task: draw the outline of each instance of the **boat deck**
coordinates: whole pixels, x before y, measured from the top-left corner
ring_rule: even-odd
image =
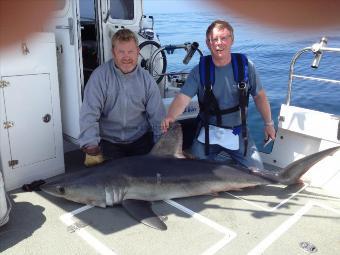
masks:
[[[10,220],[6,225],[0,228],[0,253],[5,255],[16,254],[120,254],[125,255],[140,254],[253,254],[339,254],[340,248],[340,189],[334,190],[324,189],[303,184],[289,186],[273,185],[246,189],[242,191],[225,192],[215,196],[203,196],[165,201],[155,202],[153,208],[155,212],[163,217],[168,227],[168,231],[159,231],[146,226],[134,220],[119,206],[104,209],[82,205],[51,196],[43,192],[25,192],[19,189],[9,193],[13,203]],[[67,171],[75,171],[82,168],[82,155],[77,151],[72,151],[65,154]],[[340,165],[338,170],[332,173],[331,180],[340,183]]]

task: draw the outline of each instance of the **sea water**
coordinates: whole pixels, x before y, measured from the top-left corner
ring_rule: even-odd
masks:
[[[340,47],[340,27],[316,32],[310,31],[305,33],[300,31],[299,33],[268,28],[250,22],[240,17],[230,14],[218,14],[207,11],[205,12],[171,13],[147,13],[155,18],[155,29],[162,45],[173,44],[182,44],[186,42],[198,42],[203,53],[210,54],[205,42],[205,33],[209,24],[216,19],[224,19],[230,22],[234,29],[235,40],[231,51],[244,53],[254,62],[261,81],[266,91],[271,107],[273,119],[277,125],[280,107],[286,100],[290,63],[296,52],[303,48],[311,46],[315,43],[319,42],[322,36],[326,36],[328,40],[328,47]],[[293,80],[291,105],[298,106],[340,115],[340,84],[335,84],[311,82],[312,81]],[[314,54],[309,53],[302,56],[295,65],[295,73],[300,74],[340,80],[340,53],[324,53],[318,69],[310,68]],[[263,122],[251,98],[249,107],[248,120],[252,136],[260,149],[263,144]],[[185,54],[185,50],[177,50],[171,55],[167,55],[168,71],[188,71],[199,62],[199,57],[196,53],[187,66],[182,63]]]

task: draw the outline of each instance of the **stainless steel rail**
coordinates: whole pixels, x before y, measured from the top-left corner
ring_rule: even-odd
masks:
[[[303,54],[307,52],[313,52],[315,56],[312,65],[313,68],[318,68],[319,62],[323,53],[326,52],[331,52],[340,53],[340,48],[334,48],[326,47],[327,42],[327,38],[323,37],[320,41],[320,42],[315,44],[310,47],[307,47],[302,49],[295,54],[291,62],[290,67],[287,96],[286,101],[286,105],[290,105],[291,99],[292,83],[294,78],[296,78],[306,80],[311,80],[323,82],[327,82],[336,84],[340,84],[340,80],[336,80],[314,77],[310,76],[298,75],[294,74],[294,66],[298,58]]]

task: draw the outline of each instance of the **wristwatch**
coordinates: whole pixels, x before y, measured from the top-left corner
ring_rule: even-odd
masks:
[[[266,122],[265,121],[264,126],[274,126],[274,121],[272,120],[270,122]]]

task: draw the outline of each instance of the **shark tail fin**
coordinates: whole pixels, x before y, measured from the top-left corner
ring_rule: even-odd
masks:
[[[337,146],[312,154],[300,159],[293,162],[281,170],[276,176],[275,181],[276,181],[282,184],[289,185],[297,183],[301,176],[305,173],[314,165],[326,157],[332,155],[337,151],[340,149],[340,146]]]

